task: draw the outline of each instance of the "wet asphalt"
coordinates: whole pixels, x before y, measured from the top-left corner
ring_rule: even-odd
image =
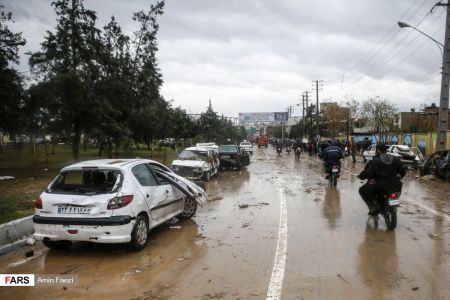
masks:
[[[285,299],[450,299],[450,184],[431,177],[417,179],[414,171],[410,171],[405,180],[396,231],[387,231],[383,219],[377,223],[367,216],[367,208],[358,195],[358,188],[362,183],[356,176],[364,166],[360,158],[355,165],[348,156],[343,162],[343,173],[336,188],[330,188],[324,179],[322,163],[316,158],[302,154],[300,161],[295,159],[293,153],[277,156],[274,148],[255,149],[249,166],[241,171],[224,171],[206,184],[209,200],[193,219],[172,224],[164,224],[150,233],[150,243],[141,252],[129,252],[121,245],[102,245],[86,243],[76,243],[66,251],[48,250],[40,243],[0,257],[0,273],[45,274],[77,274],[80,282],[75,286],[0,287],[0,299],[267,299],[269,289]],[[25,258],[24,252],[34,250],[34,257]],[[283,224],[283,202],[287,223]]]

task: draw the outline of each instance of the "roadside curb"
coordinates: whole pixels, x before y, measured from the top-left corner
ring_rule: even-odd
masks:
[[[22,239],[9,244],[4,245],[0,246],[0,256],[13,251],[21,247],[23,247],[27,245],[27,240],[33,237],[31,235]]]
[[[34,233],[33,216],[30,216],[8,222],[0,225],[0,249],[10,244],[14,244],[18,241],[23,239],[24,237],[32,235]]]

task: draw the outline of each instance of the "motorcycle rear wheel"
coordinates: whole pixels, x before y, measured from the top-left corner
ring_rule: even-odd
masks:
[[[389,207],[388,210],[383,216],[385,220],[386,225],[389,230],[393,230],[396,228],[397,222],[397,212],[395,207]]]

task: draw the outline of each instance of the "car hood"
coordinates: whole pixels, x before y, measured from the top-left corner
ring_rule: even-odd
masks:
[[[172,166],[178,166],[195,167],[202,168],[206,163],[205,161],[187,160],[175,160],[172,162]]]

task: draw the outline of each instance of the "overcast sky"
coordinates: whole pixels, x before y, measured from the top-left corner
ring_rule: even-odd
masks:
[[[424,103],[439,103],[441,55],[436,44],[410,28],[400,29],[395,23],[400,20],[416,26],[438,40],[443,41],[445,20],[444,8],[436,8],[432,14],[428,14],[437,0],[212,0],[167,0],[164,13],[160,18],[160,30],[158,35],[159,51],[157,55],[164,81],[162,93],[166,100],[174,99],[174,104],[192,113],[199,113],[205,110],[211,98],[214,110],[227,116],[237,117],[238,112],[258,112],[285,111],[288,106],[298,104],[302,91],[312,91],[312,80],[323,80],[322,89],[319,93],[319,101],[343,101],[346,95],[351,95],[361,101],[374,96],[386,97],[404,111]],[[14,14],[15,24],[10,25],[11,29],[22,32],[27,43],[22,52],[38,51],[46,30],[54,31],[56,17],[48,0],[0,0]],[[102,28],[113,14],[124,30],[131,33],[137,25],[131,18],[133,12],[148,9],[153,0],[85,0],[85,7],[96,11],[99,17],[98,28]],[[26,55],[22,54],[21,71],[29,71]],[[296,107],[295,114],[300,114],[300,107]]]

